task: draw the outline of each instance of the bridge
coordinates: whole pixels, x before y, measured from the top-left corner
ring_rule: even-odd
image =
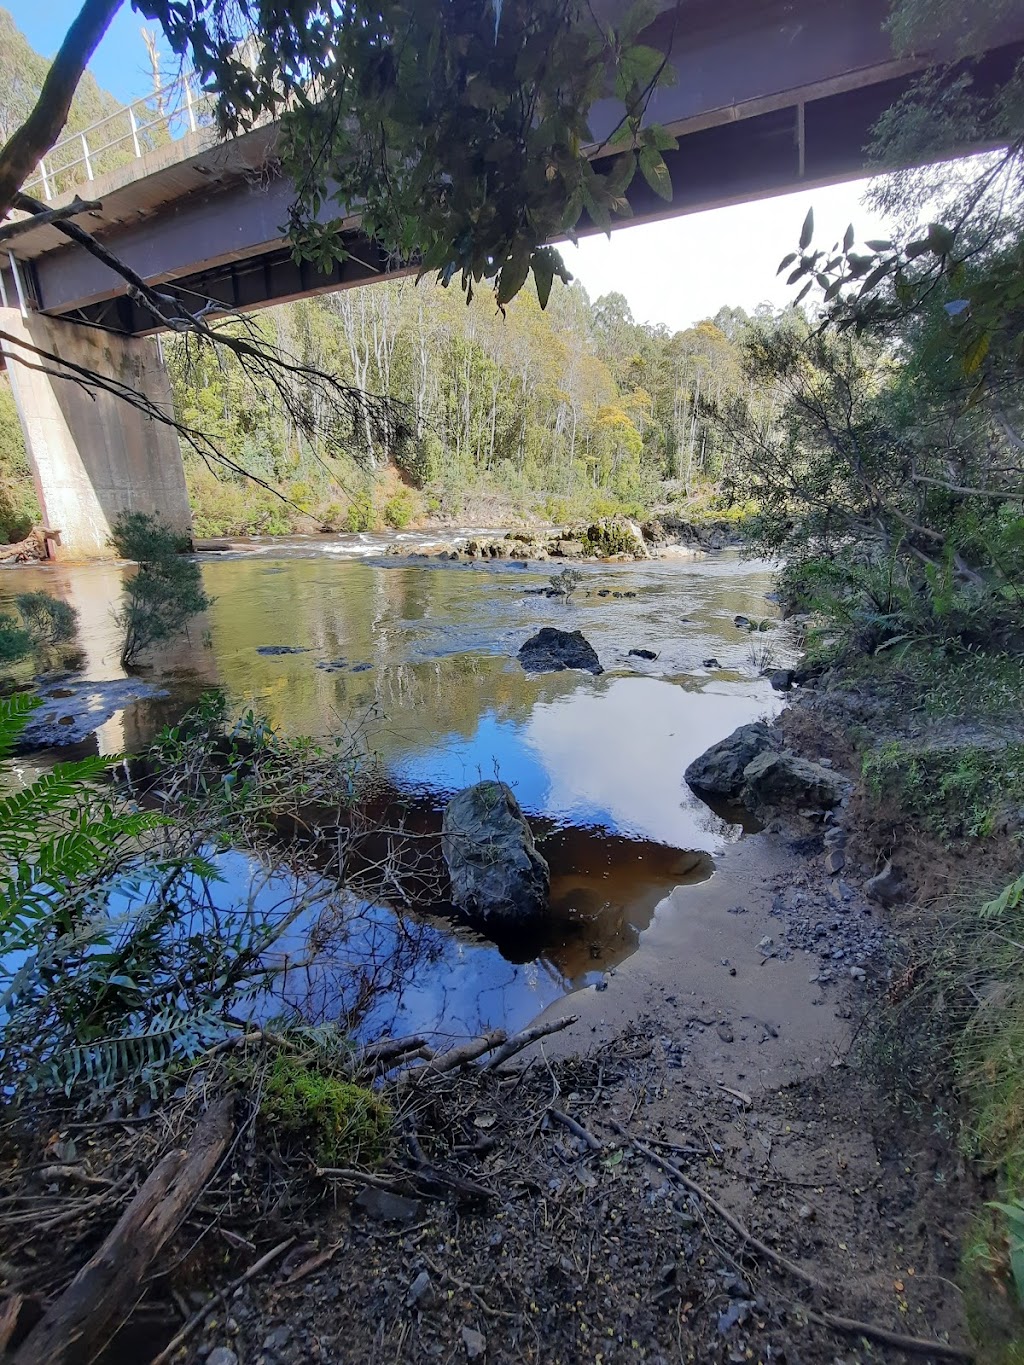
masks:
[[[662,0],[663,8],[641,40],[665,53],[676,79],[653,94],[649,115],[679,138],[678,151],[665,153],[675,193],[667,205],[638,177],[628,193],[633,216],[615,225],[631,225],[862,176],[870,127],[923,68],[956,55],[940,48],[895,61],[884,28],[887,0]],[[141,102],[54,149],[28,190],[58,207],[77,193],[100,205],[77,220],[145,280],[194,304],[197,296],[236,312],[366,283],[390,272],[385,256],[360,234],[357,214],[346,222],[351,255],[324,274],[309,263],[294,263],[283,229],[293,191],[274,163],[277,127],[271,123],[230,141],[218,142],[203,95],[187,77],[161,93],[163,113],[154,119],[151,102]],[[93,399],[69,383],[11,363],[10,370],[47,524],[60,530],[60,557],[79,558],[105,554],[109,524],[123,507],[141,507],[187,526],[188,507],[176,435],[106,394]],[[20,233],[0,268],[0,328],[75,362],[129,382],[162,407],[172,402],[152,316],[129,297],[122,277],[48,225]],[[1024,51],[1024,10],[982,56],[974,75],[979,89],[1005,80]],[[595,110],[593,160],[600,166],[613,112]],[[113,151],[124,164],[102,170]],[[974,149],[950,145],[949,156]]]

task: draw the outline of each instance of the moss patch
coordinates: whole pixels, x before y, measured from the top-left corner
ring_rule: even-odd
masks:
[[[372,1091],[332,1075],[289,1054],[281,1053],[275,1059],[265,1079],[260,1111],[264,1120],[282,1132],[304,1138],[311,1143],[317,1159],[324,1165],[374,1162],[386,1152],[391,1134],[391,1111],[385,1102]]]

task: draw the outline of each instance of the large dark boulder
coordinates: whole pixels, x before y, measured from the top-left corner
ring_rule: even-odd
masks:
[[[732,799],[738,798],[744,783],[744,771],[749,763],[760,754],[772,748],[775,742],[769,726],[763,722],[754,722],[740,727],[726,738],[712,746],[689,765],[684,774],[686,782],[696,791]]]
[[[830,809],[838,806],[851,790],[851,783],[832,770],[800,757],[787,750],[780,752],[769,751],[761,753],[748,764],[744,772],[743,801],[755,809]]]
[[[550,627],[544,627],[526,641],[518,652],[518,657],[524,669],[529,672],[556,671],[571,669],[587,670],[596,675],[602,673],[603,669],[593,648],[580,631],[569,632]]]
[[[451,799],[444,811],[442,827],[442,850],[451,880],[453,901],[469,914],[509,925],[531,921],[547,908],[550,890],[549,866],[537,849],[528,824],[510,788],[500,781],[486,780],[464,790]]]

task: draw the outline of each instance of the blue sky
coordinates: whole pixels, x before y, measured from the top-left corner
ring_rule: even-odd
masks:
[[[90,68],[102,86],[126,102],[147,94],[151,85],[149,62],[140,33],[142,26],[153,28],[125,0],[95,54]],[[13,15],[15,22],[35,49],[45,56],[52,57],[58,49],[66,31],[81,6],[74,0],[0,0]]]
[[[615,290],[625,295],[638,321],[661,323],[676,331],[715,313],[723,302],[751,310],[762,300],[782,307],[797,292],[775,276],[777,262],[794,247],[808,207],[814,204],[818,241],[840,239],[851,221],[859,239],[886,235],[886,225],[861,206],[864,182],[853,182],[647,225],[617,230],[610,241],[600,235],[564,252],[568,266],[594,297]],[[146,21],[125,1],[96,52],[91,68],[101,85],[126,101],[148,94],[151,73],[140,31]],[[37,51],[52,57],[79,7],[78,0],[2,0]],[[169,59],[164,63],[169,76],[176,70]]]

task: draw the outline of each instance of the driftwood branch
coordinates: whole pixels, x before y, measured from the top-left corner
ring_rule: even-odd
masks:
[[[227,1148],[233,1132],[231,1099],[227,1096],[206,1110],[186,1148],[172,1151],[157,1164],[101,1246],[31,1332],[14,1357],[15,1365],[79,1365],[89,1360],[131,1312],[137,1300],[142,1282],[156,1256],[181,1224]]]
[[[394,1084],[400,1089],[419,1084],[426,1078],[445,1074],[471,1062],[488,1052],[499,1047],[507,1041],[507,1035],[504,1030],[495,1030],[483,1036],[434,1056],[431,1060],[422,1065],[402,1071],[395,1077]]]
[[[509,1038],[504,1030],[496,1030],[441,1053],[436,1053],[423,1065],[409,1068],[399,1072],[392,1083],[401,1090],[421,1083],[424,1079],[445,1074],[478,1059],[488,1052],[492,1053],[481,1070],[492,1070],[537,1040],[564,1029],[577,1021],[579,1016],[572,1015],[527,1028]]]
[[[394,1039],[385,1039],[369,1045],[362,1049],[356,1059],[357,1070],[365,1070],[385,1062],[392,1062],[411,1053],[420,1053],[426,1046],[426,1038],[417,1034]]]
[[[510,1058],[534,1042],[570,1026],[578,1021],[579,1016],[571,1015],[531,1027],[515,1035],[497,1049],[484,1065],[484,1070],[494,1070]]]

